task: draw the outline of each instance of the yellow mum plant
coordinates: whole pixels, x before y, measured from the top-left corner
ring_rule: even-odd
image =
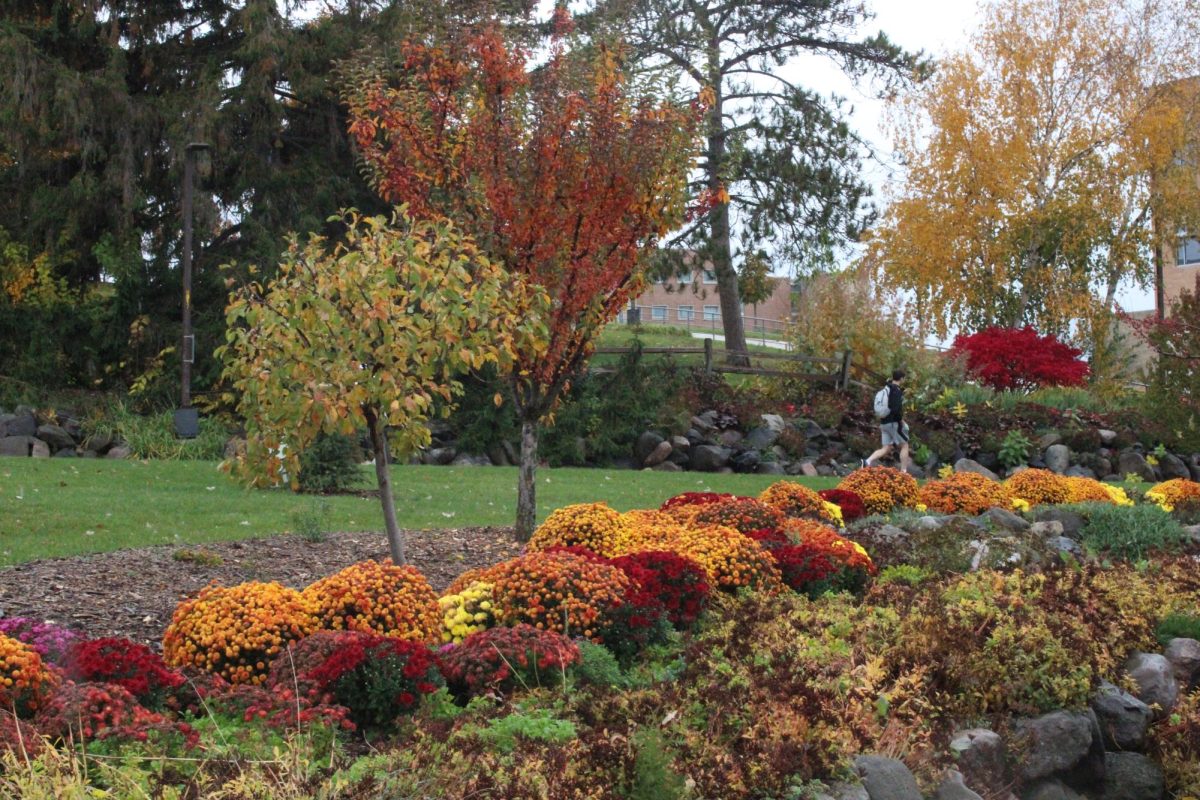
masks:
[[[757,542],[729,527],[712,525],[684,528],[657,541],[647,538],[644,542],[646,550],[666,550],[693,560],[704,568],[713,583],[725,589],[736,589],[744,586],[769,590],[781,587],[781,576],[770,553]]]
[[[493,598],[493,587],[491,583],[479,581],[472,583],[457,593],[443,595],[438,601],[442,614],[442,642],[461,643],[469,634],[484,630],[497,624]]]
[[[311,634],[317,627],[312,603],[299,592],[276,583],[247,582],[229,588],[213,584],[206,587],[195,597],[184,601],[176,609],[163,638],[163,656],[168,665],[179,667],[192,666],[219,675],[232,683],[261,683],[266,677],[271,661],[291,643]]]
[[[420,641],[435,641],[440,638],[442,622],[436,594],[423,575],[414,566],[400,566],[368,560],[350,566],[333,575],[313,583],[304,590],[305,597],[313,604],[321,628],[332,630],[352,630],[375,633],[395,638]]]

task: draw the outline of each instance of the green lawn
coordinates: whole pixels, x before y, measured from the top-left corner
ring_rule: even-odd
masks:
[[[37,559],[158,544],[191,544],[277,534],[296,528],[296,515],[311,511],[319,499],[282,490],[246,490],[218,470],[216,462],[74,460],[9,458],[0,460],[0,566]],[[406,528],[437,528],[511,524],[514,519],[516,468],[396,466],[393,473],[399,523]],[[558,507],[577,502],[603,501],[620,510],[655,507],[668,497],[684,491],[719,491],[754,495],[778,479],[772,476],[581,469],[542,469],[538,476],[538,498],[541,517]],[[322,498],[328,505],[327,530],[382,530],[382,515],[377,499],[343,496]],[[837,479],[803,479],[812,488],[832,488]]]

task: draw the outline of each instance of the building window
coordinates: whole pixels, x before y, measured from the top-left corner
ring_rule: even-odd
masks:
[[[677,280],[680,285],[690,285],[693,281],[693,274],[690,272],[686,272],[677,276]]]
[[[694,318],[694,313],[693,306],[689,305],[680,305],[677,309],[677,319],[680,321],[686,321],[691,322]]]
[[[1200,240],[1190,237],[1181,237],[1176,250],[1176,265],[1193,265],[1200,264]]]
[[[717,284],[717,279],[714,270],[703,270],[703,280],[704,284],[711,285]]]
[[[660,321],[665,322],[667,318],[667,306],[652,306],[651,311],[651,319],[655,321]]]
[[[706,321],[716,321],[719,317],[719,306],[715,305],[705,305],[703,309],[704,319]]]

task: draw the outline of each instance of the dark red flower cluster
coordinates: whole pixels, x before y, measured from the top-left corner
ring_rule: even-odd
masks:
[[[37,757],[43,749],[43,739],[37,730],[24,721],[18,718],[10,711],[0,709],[0,758],[7,753],[13,753],[23,762],[26,757],[32,759]]]
[[[139,702],[151,706],[161,705],[166,693],[183,685],[186,681],[182,674],[168,668],[161,657],[147,646],[124,638],[111,637],[77,642],[70,647],[64,660],[66,677],[77,682],[111,683],[121,687],[136,697]]]
[[[867,515],[865,505],[861,496],[853,491],[835,488],[818,491],[819,496],[824,500],[838,505],[842,512],[843,523],[848,524]]]
[[[1022,328],[991,327],[970,335],[958,335],[948,355],[966,357],[967,372],[995,390],[1029,390],[1049,386],[1078,386],[1086,382],[1090,368],[1080,357],[1082,352],[1063,343],[1051,335],[1040,336],[1033,328],[1027,326]]]
[[[821,542],[805,542],[800,544],[778,547],[771,551],[785,583],[794,590],[814,598],[829,591],[852,590],[860,589],[866,581],[867,571],[863,568],[847,566],[843,555]]]
[[[640,586],[642,590],[655,598],[666,611],[669,621],[676,627],[681,629],[689,627],[694,623],[704,608],[711,590],[704,569],[693,560],[668,551],[644,551],[612,559],[611,563],[622,570]]]
[[[764,529],[749,531],[744,534],[749,538],[759,543],[764,549],[771,550],[777,547],[791,544],[792,542],[782,530],[778,528],[764,528]]]
[[[563,672],[581,659],[578,646],[560,633],[539,629],[524,623],[513,627],[500,627],[474,633],[442,655],[442,668],[447,681],[459,695],[473,696],[488,691],[508,692],[516,688],[556,684],[561,681]]]
[[[660,510],[665,511],[682,506],[697,505],[706,505],[724,500],[733,498],[733,494],[706,492],[686,492],[668,499],[660,506]]]
[[[186,746],[191,747],[198,743],[198,733],[186,723],[172,722],[162,715],[141,706],[130,692],[116,684],[80,683],[67,682],[58,688],[37,715],[34,726],[43,734],[56,740],[85,740],[113,738],[146,741],[151,734],[180,736]]]
[[[356,727],[350,718],[350,709],[340,705],[302,694],[297,694],[294,688],[287,685],[275,685],[268,688],[258,684],[227,685],[221,692],[208,699],[209,708],[240,715],[246,723],[256,719],[268,727],[279,731],[296,730],[299,726],[316,724],[353,731]]]

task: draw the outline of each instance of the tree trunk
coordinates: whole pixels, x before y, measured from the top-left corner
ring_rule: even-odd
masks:
[[[536,520],[536,475],[538,436],[536,419],[522,419],[516,528],[516,532],[520,541],[528,541],[533,534]]]
[[[374,454],[374,463],[380,499],[382,505],[386,530],[392,562],[398,566],[406,563],[405,543],[397,522],[390,479],[388,445],[386,431],[374,411],[366,411],[365,415],[370,432]]]

